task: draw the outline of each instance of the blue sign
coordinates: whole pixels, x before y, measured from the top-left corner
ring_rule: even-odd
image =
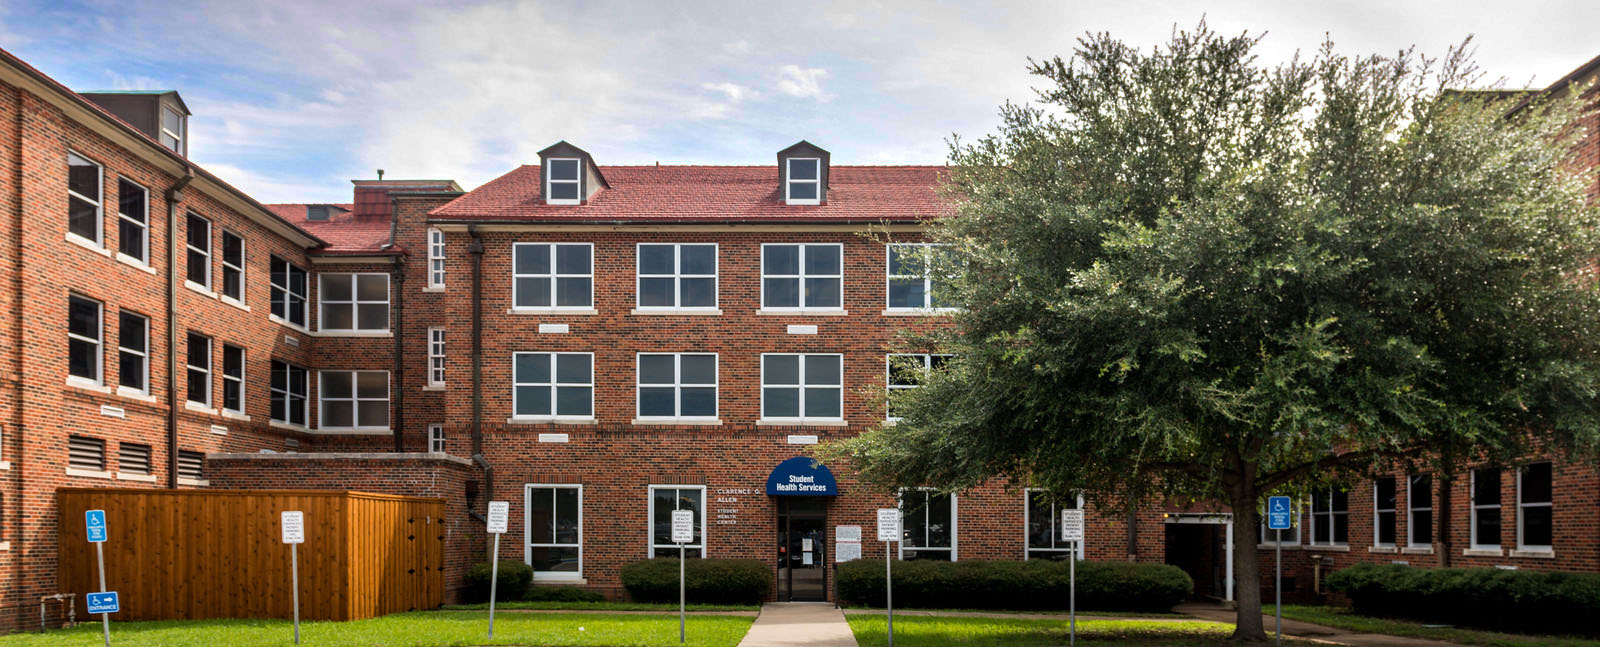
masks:
[[[112,591],[110,592],[87,593],[87,612],[91,614],[115,613],[120,611],[118,592]]]
[[[1272,496],[1268,498],[1267,515],[1267,528],[1271,530],[1286,530],[1292,528],[1292,505],[1290,497],[1284,496]]]
[[[769,496],[838,496],[838,489],[835,478],[827,467],[808,457],[799,456],[788,459],[778,464],[771,473],[767,481],[766,491]]]
[[[96,543],[105,542],[107,538],[107,531],[105,517],[105,512],[102,510],[89,510],[85,512],[86,526],[88,541],[92,543]]]

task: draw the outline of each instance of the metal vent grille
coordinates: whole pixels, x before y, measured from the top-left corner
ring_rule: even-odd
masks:
[[[180,450],[178,454],[178,477],[182,478],[198,480],[203,478],[204,453]]]
[[[151,466],[150,462],[151,448],[147,445],[128,443],[121,443],[119,446],[118,471],[124,473],[146,475],[151,474]]]
[[[77,436],[70,436],[69,441],[69,468],[96,471],[105,471],[105,448],[104,441],[100,439]]]

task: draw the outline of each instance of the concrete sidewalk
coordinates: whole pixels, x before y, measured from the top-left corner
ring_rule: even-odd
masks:
[[[859,647],[842,611],[832,603],[818,602],[764,603],[759,615],[738,647]]]
[[[1349,645],[1356,647],[1460,647],[1457,643],[1383,634],[1363,633],[1284,618],[1283,623],[1284,636],[1336,644]],[[1174,610],[1201,619],[1232,624],[1236,623],[1237,615],[1235,611],[1218,605],[1194,603],[1179,604]],[[1263,604],[1263,609],[1269,612],[1264,615],[1264,626],[1269,634],[1275,629],[1275,617],[1270,613],[1272,606]]]

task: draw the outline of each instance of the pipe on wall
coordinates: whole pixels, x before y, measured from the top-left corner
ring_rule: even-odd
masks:
[[[471,256],[471,291],[472,309],[471,313],[472,423],[471,431],[472,459],[484,473],[484,487],[479,497],[486,502],[493,498],[494,467],[483,455],[483,442],[482,419],[483,409],[482,390],[482,263],[484,248],[481,234],[474,225],[468,225],[469,241],[469,252]]]
[[[400,453],[405,451],[403,442],[405,378],[403,355],[404,333],[404,295],[405,265],[403,260],[397,257],[393,261],[394,300],[392,305],[394,333],[392,395],[394,399],[393,414],[391,422],[394,452]]]
[[[165,192],[168,225],[166,245],[168,270],[165,290],[166,294],[167,376],[166,411],[167,487],[175,490],[178,486],[178,440],[177,419],[178,415],[177,356],[178,342],[177,309],[177,288],[179,279],[178,262],[178,205],[183,199],[183,191],[195,178],[193,166],[186,166],[184,174]]]

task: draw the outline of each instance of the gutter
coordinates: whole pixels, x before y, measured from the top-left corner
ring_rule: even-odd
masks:
[[[403,360],[404,336],[404,296],[405,264],[403,259],[396,257],[392,266],[394,297],[392,306],[394,335],[393,360],[393,377],[391,381],[392,395],[394,402],[391,424],[393,431],[393,448],[396,453],[404,453],[404,425],[405,364]],[[392,240],[388,245],[394,245]]]
[[[484,486],[481,497],[486,503],[493,498],[494,467],[483,455],[483,436],[482,423],[483,411],[482,388],[482,262],[485,249],[482,238],[475,225],[468,225],[469,240],[469,252],[471,256],[471,291],[472,309],[471,313],[472,413],[471,442],[472,460],[482,469],[484,476]],[[470,514],[477,518],[477,512],[469,510]]]
[[[177,347],[178,341],[177,320],[178,246],[178,227],[177,223],[178,205],[183,199],[183,191],[195,178],[194,168],[186,164],[184,174],[164,193],[167,204],[167,255],[166,308],[167,360],[166,429],[168,478],[166,486],[170,489],[178,489],[178,442],[177,419],[178,414],[177,391]]]

